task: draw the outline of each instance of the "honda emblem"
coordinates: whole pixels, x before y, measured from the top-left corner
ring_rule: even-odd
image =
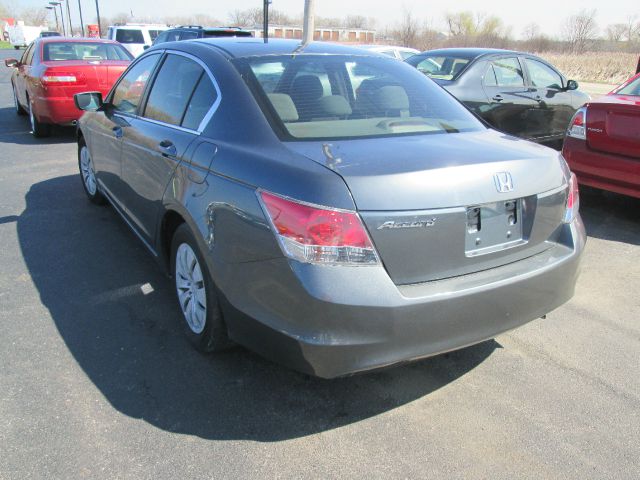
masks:
[[[501,193],[507,193],[513,191],[514,188],[512,178],[510,173],[506,172],[499,172],[494,175],[494,180],[497,191]]]

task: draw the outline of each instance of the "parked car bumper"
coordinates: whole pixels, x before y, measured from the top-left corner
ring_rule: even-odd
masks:
[[[593,187],[635,197],[640,199],[640,160],[615,154],[596,151],[589,148],[586,141],[568,137],[566,137],[563,148],[563,155],[572,170],[577,176],[579,183]]]
[[[226,278],[219,284],[227,286],[222,293],[223,310],[231,338],[271,359],[309,374],[330,378],[427,357],[484,341],[542,316],[564,303],[572,297],[579,270],[579,260],[586,241],[584,226],[579,216],[572,224],[561,226],[560,241],[542,253],[498,268],[444,280],[401,286],[394,285],[383,267],[320,267],[282,259],[227,265],[218,273]]]
[[[35,111],[40,122],[61,125],[71,125],[79,119],[84,112],[76,108],[73,100],[73,96],[69,97],[41,97],[37,99]]]

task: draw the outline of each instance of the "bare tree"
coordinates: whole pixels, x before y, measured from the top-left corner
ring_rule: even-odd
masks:
[[[522,35],[525,41],[531,41],[533,40],[540,35],[540,26],[536,23],[529,23],[529,24],[525,26],[522,32]]]
[[[618,42],[622,40],[625,35],[627,31],[627,24],[615,23],[617,24],[612,24],[608,25],[605,29],[605,34],[606,32],[607,39],[613,42]]]
[[[638,36],[640,36],[640,23],[637,19],[637,15],[631,15],[627,17],[627,22],[625,26],[625,37],[628,42],[632,42],[637,39]]]
[[[364,29],[368,28],[368,20],[366,17],[359,15],[348,15],[342,23],[345,28]]]
[[[398,39],[404,47],[410,47],[415,45],[418,34],[418,23],[411,10],[404,8],[403,11],[402,19],[396,31],[396,35]]]
[[[563,28],[563,33],[564,39],[568,42],[570,50],[574,53],[581,53],[585,52],[595,38],[598,30],[595,20],[596,10],[582,10],[566,19]]]
[[[39,26],[47,24],[48,11],[44,8],[28,8],[21,11],[18,17],[26,23],[24,24],[30,25]]]
[[[234,26],[250,26],[261,25],[263,18],[263,12],[262,8],[257,7],[249,9],[241,10],[237,9],[231,12],[228,16],[230,23]],[[272,11],[271,12],[270,18],[273,18]]]

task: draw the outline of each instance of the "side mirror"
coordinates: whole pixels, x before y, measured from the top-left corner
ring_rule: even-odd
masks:
[[[5,59],[4,64],[5,62],[6,67],[13,68],[17,68],[19,65],[20,64],[18,60],[13,58],[7,58],[9,59]]]
[[[79,110],[88,111],[97,111],[101,109],[104,105],[101,92],[86,92],[84,93],[79,93],[74,95],[74,102],[76,106]]]
[[[567,91],[572,90],[577,90],[579,85],[578,86],[578,82],[574,80],[568,80],[567,82],[566,89]]]
[[[145,51],[150,48],[150,45],[144,45],[143,47],[143,51],[144,49]]]

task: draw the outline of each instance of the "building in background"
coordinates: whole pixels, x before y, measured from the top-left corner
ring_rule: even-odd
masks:
[[[314,31],[314,41],[330,41],[344,43],[360,43],[367,44],[375,42],[376,36],[376,32],[372,30],[353,28],[316,28]],[[301,39],[303,30],[301,26],[281,25],[269,25],[268,34],[270,38]],[[247,29],[253,32],[255,37],[263,38],[263,31],[261,26],[255,26]]]

